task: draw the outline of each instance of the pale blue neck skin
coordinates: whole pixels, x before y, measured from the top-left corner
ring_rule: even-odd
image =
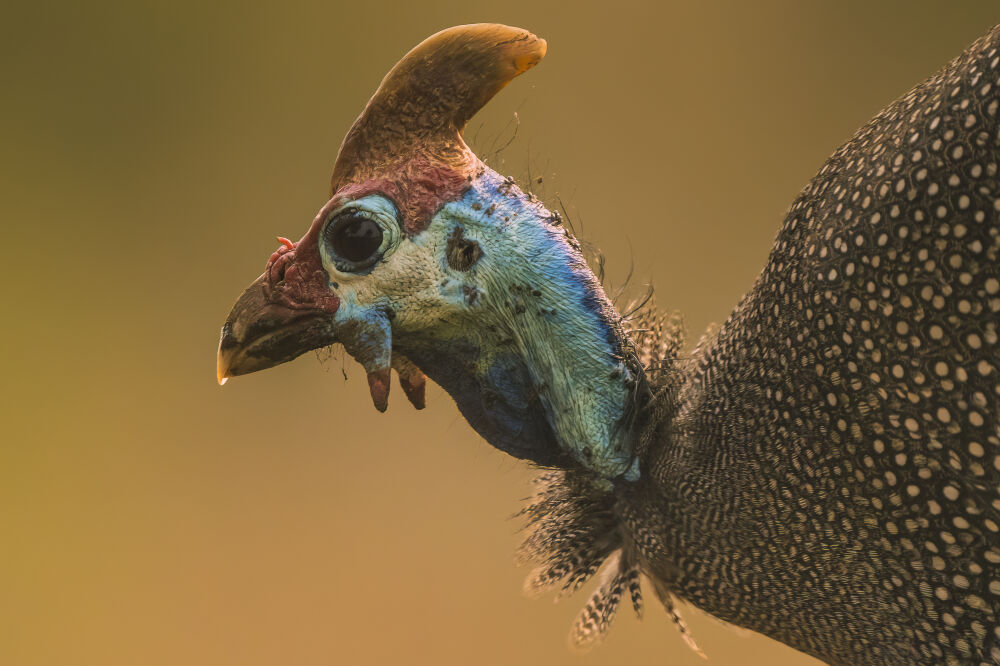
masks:
[[[461,200],[447,204],[435,215],[427,229],[401,245],[395,260],[432,275],[417,287],[409,286],[394,298],[393,354],[404,354],[453,397],[466,419],[490,444],[517,457],[556,467],[584,466],[606,480],[638,478],[638,463],[632,454],[631,399],[638,381],[636,366],[623,360],[630,349],[615,311],[571,236],[540,203],[488,168],[484,170]],[[477,243],[482,254],[471,267],[448,264],[448,242],[459,228],[463,240]],[[417,266],[423,256],[433,257],[437,265]],[[411,242],[417,247],[408,251],[404,246]]]

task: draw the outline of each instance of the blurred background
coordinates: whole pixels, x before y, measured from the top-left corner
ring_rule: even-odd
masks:
[[[701,664],[653,602],[641,624],[624,611],[605,645],[583,657],[569,652],[564,637],[586,594],[559,603],[524,598],[513,554],[519,539],[513,514],[528,491],[530,469],[488,447],[461,419],[448,395],[431,386],[427,411],[415,413],[395,387],[387,415],[372,409],[363,372],[349,359],[305,356],[290,364],[217,387],[214,374],[218,329],[240,290],[260,273],[278,234],[298,239],[325,200],[329,172],[343,134],[389,67],[423,37],[454,24],[492,20],[525,27],[548,39],[550,53],[539,67],[513,83],[471,123],[467,135],[495,169],[522,180],[544,178],[531,187],[552,205],[564,202],[582,237],[606,252],[612,284],[635,266],[635,292],[651,279],[661,307],[685,312],[692,344],[709,323],[722,321],[761,268],[786,207],[831,152],[883,106],[947,62],[1000,19],[995,3],[882,2],[576,3],[509,0],[237,3],[93,0],[7,4],[0,30],[0,217],[7,270],[0,330],[0,663],[15,666],[414,664]],[[816,662],[763,637],[733,630],[688,607],[693,634],[714,664],[808,664]]]

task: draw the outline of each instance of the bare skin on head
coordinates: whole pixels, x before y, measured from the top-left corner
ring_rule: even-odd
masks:
[[[296,353],[337,342],[365,367],[374,405],[383,412],[388,404],[390,369],[396,369],[408,398],[422,407],[425,372],[451,392],[470,423],[495,447],[546,466],[574,460],[609,480],[638,473],[631,447],[626,398],[643,379],[612,307],[574,243],[541,204],[485,166],[467,146],[460,133],[470,117],[512,79],[538,63],[545,54],[546,42],[523,30],[491,23],[449,28],[419,44],[390,71],[343,141],[331,180],[331,197],[301,240],[272,254],[265,272],[244,294],[223,330],[218,367],[219,381],[286,361]]]
[[[693,648],[673,601],[680,597],[728,622],[758,631],[831,663],[1000,663],[1000,185],[1000,78],[1000,28],[995,28],[940,72],[888,107],[836,152],[791,207],[763,273],[723,326],[684,358],[680,331],[650,307],[626,320],[615,310],[569,234],[540,202],[482,164],[461,138],[463,126],[501,88],[544,57],[546,42],[522,29],[482,23],[445,30],[420,43],[391,70],[344,139],[334,168],[329,199],[298,243],[285,239],[234,306],[221,332],[218,381],[287,362],[309,350],[339,342],[365,369],[374,406],[386,411],[393,369],[408,400],[423,409],[427,377],[446,389],[468,421],[492,446],[546,468],[524,513],[530,528],[521,555],[538,566],[525,585],[529,592],[577,590],[603,566],[602,579],[572,631],[573,642],[586,647],[603,639],[623,597],[641,612],[644,577]]]

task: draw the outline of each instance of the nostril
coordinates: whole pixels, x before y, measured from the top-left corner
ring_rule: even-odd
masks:
[[[293,252],[295,248],[296,244],[286,238],[277,237],[281,245],[269,258],[266,269],[270,280],[273,284],[283,281],[285,278],[287,268],[292,261]]]
[[[289,269],[293,264],[293,256],[289,253],[282,253],[273,266],[272,275],[274,282],[280,282],[285,280]]]

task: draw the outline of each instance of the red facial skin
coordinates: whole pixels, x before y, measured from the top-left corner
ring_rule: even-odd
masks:
[[[313,252],[308,252],[309,245],[302,245],[309,237],[308,233],[299,243],[282,244],[269,258],[265,271],[267,277],[266,290],[269,302],[295,310],[321,310],[332,314],[336,312],[339,306],[339,298],[329,289],[327,272],[322,268],[315,242],[313,241]]]
[[[418,371],[417,373],[409,375],[400,374],[399,377],[400,384],[406,396],[416,409],[424,409],[426,404],[425,395],[427,378],[423,373]]]
[[[374,194],[384,196],[393,202],[399,212],[402,231],[410,238],[424,230],[435,213],[447,203],[460,199],[469,186],[472,176],[464,170],[459,171],[447,165],[417,156],[362,182],[347,184],[339,189],[318,213],[304,237],[297,244],[278,237],[282,245],[269,258],[266,269],[269,301],[296,310],[319,310],[334,314],[339,306],[339,299],[329,286],[329,277],[322,265],[318,245],[320,233],[331,212],[346,202]]]
[[[385,368],[378,370],[369,372],[367,376],[370,392],[374,405],[378,411],[385,412],[388,404],[388,396],[390,388],[390,368]]]
[[[313,223],[314,228],[334,206],[347,199],[356,199],[373,194],[380,194],[393,202],[399,212],[403,231],[408,237],[412,237],[424,230],[435,213],[447,203],[460,199],[470,185],[472,174],[465,169],[459,170],[440,162],[417,156],[391,168],[385,169],[366,181],[341,187]]]

